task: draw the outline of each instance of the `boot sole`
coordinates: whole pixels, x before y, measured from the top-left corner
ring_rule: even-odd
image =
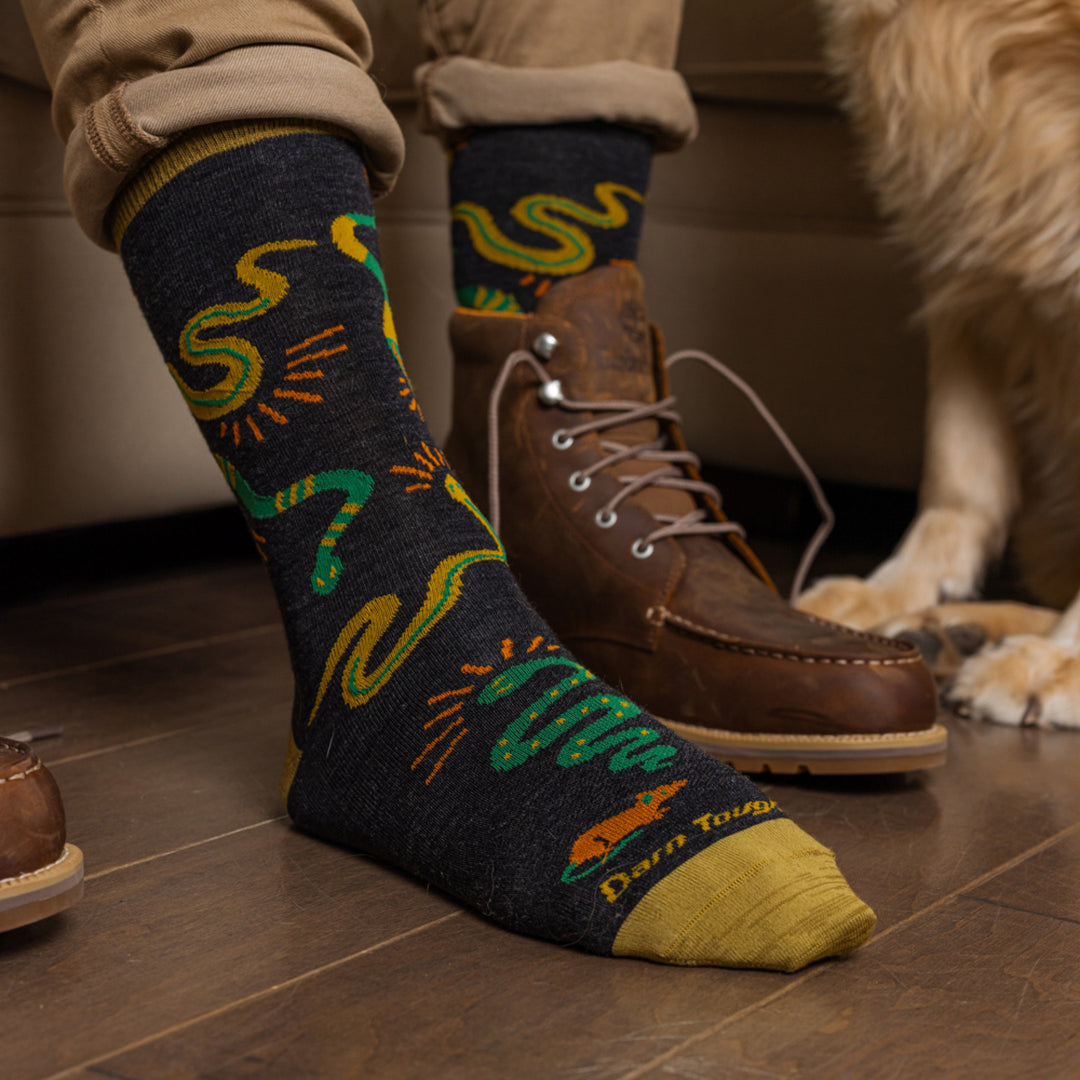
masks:
[[[38,870],[12,878],[0,880],[0,932],[16,928],[48,917],[69,907],[82,897],[84,868],[82,852],[77,846],[66,844],[62,856],[55,862]]]
[[[843,775],[896,773],[933,768],[943,765],[946,757],[947,731],[941,723],[920,731],[879,734],[824,735],[749,734],[708,728],[671,721],[663,721],[671,730],[738,770],[747,773]]]

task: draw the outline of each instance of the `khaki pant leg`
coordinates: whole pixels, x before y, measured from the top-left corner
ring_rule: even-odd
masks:
[[[673,69],[682,14],[682,0],[420,0],[422,34],[432,60],[417,70],[422,126],[445,136],[471,126],[553,123],[600,120],[632,126],[651,132],[659,149],[675,149],[696,134],[696,115],[686,84]]]
[[[354,133],[362,143],[373,191],[378,195],[392,188],[404,156],[402,134],[367,72],[372,52],[369,33],[352,0],[22,0],[24,11],[53,92],[53,122],[67,145],[63,184],[77,222],[98,245],[112,247],[102,222],[116,193],[150,155],[186,129],[218,122],[284,118],[326,121]]]

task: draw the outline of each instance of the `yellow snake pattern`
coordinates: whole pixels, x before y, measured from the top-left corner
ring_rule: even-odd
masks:
[[[628,186],[612,182],[602,182],[595,185],[594,194],[603,211],[598,211],[569,198],[547,194],[534,194],[521,197],[510,209],[510,216],[525,228],[547,237],[556,243],[556,247],[532,247],[513,241],[501,231],[489,210],[476,203],[465,201],[454,204],[452,218],[464,222],[476,251],[489,261],[518,270],[556,276],[578,274],[592,266],[596,256],[593,242],[583,228],[564,219],[570,219],[590,226],[608,229],[623,227],[630,218],[621,198],[643,203],[644,196]]]
[[[378,283],[383,295],[382,327],[385,340],[398,366],[403,380],[411,392],[411,385],[402,358],[389,300],[385,277],[381,266],[368,247],[359,240],[355,232],[357,225],[375,228],[375,222],[373,217],[352,213],[337,216],[332,224],[331,233],[334,244],[342,253],[353,259],[370,271]]]
[[[196,390],[186,382],[171,362],[167,366],[195,417],[200,420],[216,419],[236,410],[246,403],[257,390],[262,379],[263,359],[253,343],[237,336],[224,336],[204,340],[201,336],[204,332],[221,326],[229,326],[261,316],[281,302],[288,292],[289,284],[284,275],[258,266],[258,260],[267,253],[316,246],[316,242],[307,239],[265,243],[247,251],[236,264],[237,280],[257,290],[257,299],[239,302],[213,304],[199,312],[188,321],[180,335],[179,346],[180,357],[185,363],[194,367],[217,365],[225,368],[225,375],[214,385],[204,390]]]
[[[493,547],[456,553],[442,560],[436,567],[429,578],[424,601],[381,663],[369,672],[368,665],[373,652],[387,632],[401,606],[400,598],[390,593],[367,602],[343,628],[329,654],[308,723],[313,721],[324,699],[339,663],[352,642],[359,636],[345,663],[341,684],[343,701],[352,708],[363,704],[375,696],[424,638],[452,608],[460,596],[462,576],[468,567],[478,562],[494,560],[506,561],[503,546],[456,479],[448,473],[445,479],[445,489],[452,499],[464,506],[482,523],[492,539]]]

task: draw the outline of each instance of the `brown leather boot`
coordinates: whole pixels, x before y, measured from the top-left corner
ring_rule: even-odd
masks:
[[[488,405],[508,355],[524,350],[498,390],[499,526],[512,568],[529,598],[578,658],[685,737],[741,770],[755,772],[878,773],[930,767],[943,763],[947,732],[935,721],[937,700],[933,681],[914,647],[820,621],[796,611],[778,595],[756,558],[721,512],[715,490],[701,481],[694,456],[686,450],[668,392],[659,333],[647,323],[640,276],[634,268],[605,266],[552,286],[532,314],[489,314],[459,308],[450,325],[455,360],[453,428],[446,454],[474,500],[489,513]]]
[[[83,893],[83,856],[78,848],[65,842],[65,816],[60,794],[54,779],[27,745],[0,737],[0,932],[53,915],[75,903]]]

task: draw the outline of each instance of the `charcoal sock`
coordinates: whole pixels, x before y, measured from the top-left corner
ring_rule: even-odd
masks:
[[[360,153],[347,139],[302,125],[266,123],[192,132],[144,169],[114,206],[113,227],[129,277],[171,371],[264,552],[281,608],[296,679],[295,710],[283,786],[289,812],[301,829],[381,857],[435,884],[512,930],[591,950],[682,963],[794,969],[820,957],[850,951],[869,935],[874,915],[851,893],[828,851],[800,830],[750,782],[678,738],[573,659],[521,596],[505,564],[502,546],[453,476],[424,424],[397,348]]]
[[[484,128],[475,130],[453,150],[450,172],[455,286],[459,302],[466,307],[494,311],[529,311],[554,280],[610,263],[632,264],[636,259],[651,162],[651,143],[647,135],[614,125],[593,123],[545,126]]]

